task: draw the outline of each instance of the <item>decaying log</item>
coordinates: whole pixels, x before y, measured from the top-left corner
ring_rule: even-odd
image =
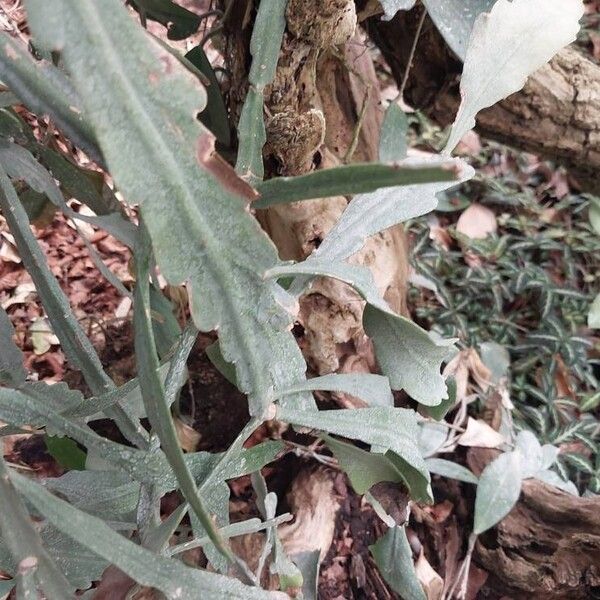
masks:
[[[600,592],[600,499],[577,497],[535,479],[531,479],[524,482],[520,500],[513,510],[493,529],[480,536],[475,549],[474,560],[490,573],[486,586],[512,598],[519,599],[543,598],[547,600],[567,600],[596,598]],[[494,455],[494,451],[475,449],[468,456],[469,466],[478,474]]]
[[[556,160],[565,165],[584,189],[598,193],[600,188],[600,67],[572,47],[567,47],[557,54],[554,59],[531,76],[523,89],[494,106],[481,112],[477,120],[478,131],[488,138]],[[431,21],[426,19],[406,85],[405,98],[411,106],[423,110],[443,127],[452,122],[457,111],[460,98],[458,85],[462,64],[451,52]],[[371,17],[366,24],[369,35],[381,50],[396,80],[400,82],[405,72],[418,17],[414,12],[400,11],[390,22],[383,21],[378,17]]]

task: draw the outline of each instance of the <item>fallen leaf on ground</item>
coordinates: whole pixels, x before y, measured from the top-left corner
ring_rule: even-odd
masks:
[[[469,417],[466,430],[457,440],[459,445],[471,447],[493,448],[497,448],[507,442],[503,436],[483,421],[474,419]]]
[[[473,203],[462,213],[458,220],[456,227],[456,231],[471,239],[482,239],[497,231],[497,222],[495,214],[492,210],[480,204]]]

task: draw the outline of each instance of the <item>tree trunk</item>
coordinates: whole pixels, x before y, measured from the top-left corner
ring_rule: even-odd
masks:
[[[600,170],[600,66],[580,54],[576,49],[569,47],[559,52],[551,62],[540,69],[529,78],[524,88],[498,104],[481,112],[477,119],[478,132],[487,137],[559,161],[567,167],[583,188],[596,193],[600,191],[600,179],[597,174]],[[410,105],[423,110],[443,127],[452,122],[457,111],[460,100],[458,83],[462,65],[453,55],[431,21],[427,17],[417,48],[405,90],[405,98]],[[416,11],[400,11],[390,22],[383,21],[378,17],[372,17],[365,23],[370,36],[381,50],[396,80],[400,82],[403,78],[415,33],[417,17]]]

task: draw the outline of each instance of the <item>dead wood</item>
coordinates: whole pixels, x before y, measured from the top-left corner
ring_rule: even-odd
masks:
[[[498,526],[480,536],[475,549],[475,561],[490,573],[486,586],[512,598],[543,598],[547,600],[588,599],[600,597],[600,499],[576,497],[538,480],[530,479],[525,481],[518,504]],[[476,474],[497,454],[494,450],[474,449],[468,455],[469,466]]]

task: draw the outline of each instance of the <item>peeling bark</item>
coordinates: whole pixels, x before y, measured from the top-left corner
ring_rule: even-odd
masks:
[[[558,161],[565,165],[584,188],[596,193],[600,191],[600,183],[597,174],[600,169],[600,66],[585,57],[572,47],[567,47],[557,54],[554,59],[531,76],[523,89],[494,106],[481,112],[477,119],[477,130],[484,136]],[[410,105],[423,110],[442,126],[450,124],[456,114],[460,100],[458,84],[462,65],[452,54],[431,21],[427,19],[419,42],[405,91],[405,98]],[[381,50],[397,82],[402,81],[416,27],[417,15],[401,11],[389,23],[374,16],[366,22],[369,35]]]

